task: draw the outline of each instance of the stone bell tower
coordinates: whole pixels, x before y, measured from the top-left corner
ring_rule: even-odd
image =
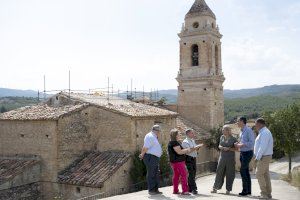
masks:
[[[189,120],[199,126],[208,129],[223,125],[224,121],[224,107],[223,86],[222,86],[225,79],[222,71],[221,48],[221,41],[222,36],[216,23],[216,16],[208,6],[204,0],[195,0],[193,5],[185,17],[185,22],[182,27],[181,31],[178,35],[180,38],[180,69],[176,78],[179,84],[178,89],[178,111],[181,116]]]

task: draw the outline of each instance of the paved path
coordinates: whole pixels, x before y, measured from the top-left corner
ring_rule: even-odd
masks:
[[[167,187],[159,189],[164,193],[161,195],[149,196],[147,191],[143,191],[124,195],[107,198],[107,200],[147,200],[151,199],[164,200],[189,199],[195,199],[228,200],[244,200],[259,199],[256,197],[260,195],[260,191],[259,186],[257,180],[252,173],[252,185],[253,189],[252,196],[244,197],[240,197],[237,195],[242,189],[242,183],[239,174],[237,174],[234,184],[233,190],[231,195],[226,195],[225,192],[226,191],[224,187],[218,194],[212,194],[210,193],[214,181],[215,175],[211,175],[207,176],[197,179],[197,183],[199,192],[199,195],[184,196],[180,195],[172,195],[172,187]],[[270,169],[271,167],[272,183],[273,191],[272,195],[274,200],[300,200],[300,190],[279,179],[280,177],[280,173],[285,173],[287,169],[288,164],[282,160],[281,161],[271,164]],[[298,156],[292,166],[296,166],[300,164],[300,156]]]

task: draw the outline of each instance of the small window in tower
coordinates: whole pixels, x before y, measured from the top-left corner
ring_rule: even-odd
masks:
[[[212,23],[212,27],[214,30],[215,26],[215,23]]]
[[[218,70],[219,66],[219,49],[217,45],[215,47],[215,61],[216,73],[218,76],[219,72]]]
[[[80,187],[76,187],[76,193],[80,193],[81,191]]]
[[[199,23],[198,22],[194,22],[193,24],[193,28],[197,29],[199,27]]]
[[[192,47],[192,66],[198,66],[199,64],[199,50],[198,45],[194,44]]]

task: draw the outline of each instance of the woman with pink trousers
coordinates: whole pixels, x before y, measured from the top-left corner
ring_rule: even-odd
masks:
[[[179,178],[182,186],[182,195],[190,195],[187,180],[187,173],[185,161],[185,154],[189,153],[195,150],[194,148],[183,149],[179,141],[180,141],[180,135],[178,130],[176,129],[172,129],[170,135],[170,141],[168,145],[168,149],[169,157],[171,165],[173,172],[173,194],[179,194],[179,188],[178,190],[179,182]]]

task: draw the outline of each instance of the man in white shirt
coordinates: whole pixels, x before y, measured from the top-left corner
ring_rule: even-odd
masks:
[[[162,154],[162,149],[158,139],[160,134],[161,129],[159,125],[154,125],[151,132],[146,135],[144,139],[144,145],[142,149],[141,153],[139,156],[141,160],[142,158],[145,165],[146,165],[147,171],[147,179],[148,191],[150,195],[161,194],[158,189],[159,185],[159,161]]]
[[[195,181],[197,168],[196,161],[197,155],[197,151],[194,151],[186,155],[186,165],[189,173],[188,180],[188,184],[190,192],[191,192],[194,194],[198,194],[196,182]],[[192,129],[188,129],[185,131],[186,135],[186,139],[184,139],[182,143],[182,147],[186,149],[189,148],[197,148],[198,151],[201,146],[202,145],[196,145],[195,140],[195,135],[193,130]]]
[[[272,194],[271,196],[272,190],[270,177],[269,168],[269,164],[272,158],[273,152],[273,139],[272,135],[270,131],[266,126],[265,120],[261,118],[260,118],[256,120],[255,125],[256,128],[259,133],[255,141],[254,150],[255,159],[257,162],[257,169],[256,176],[258,180],[260,186],[261,192],[261,199],[272,199]]]

